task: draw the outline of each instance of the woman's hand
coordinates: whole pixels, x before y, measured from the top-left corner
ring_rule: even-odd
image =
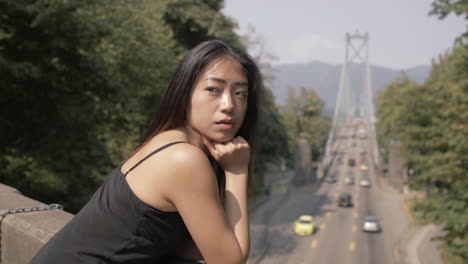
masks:
[[[204,138],[204,143],[212,156],[223,168],[227,172],[235,174],[244,173],[248,173],[248,167],[250,159],[250,148],[248,142],[240,136],[238,136],[229,141],[220,143],[211,141],[211,140]]]

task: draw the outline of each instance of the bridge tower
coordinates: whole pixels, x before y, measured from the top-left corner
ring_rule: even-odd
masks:
[[[325,155],[323,161],[324,169],[329,167],[331,160],[331,153],[338,148],[337,143],[337,139],[343,135],[346,126],[355,125],[352,122],[359,120],[364,123],[368,139],[372,146],[373,158],[375,165],[378,165],[378,149],[375,131],[375,118],[369,58],[369,34],[356,32],[352,34],[346,32],[345,39],[346,43],[345,54],[345,60],[341,72],[338,93],[333,118],[332,127],[328,138]],[[354,69],[363,69],[364,74],[362,84],[351,86],[357,82],[350,79],[350,70],[352,65]]]

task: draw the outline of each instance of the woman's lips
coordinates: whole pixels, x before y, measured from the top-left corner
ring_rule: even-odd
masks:
[[[222,130],[228,130],[233,128],[233,122],[231,121],[219,121],[221,122],[216,122],[216,125]]]

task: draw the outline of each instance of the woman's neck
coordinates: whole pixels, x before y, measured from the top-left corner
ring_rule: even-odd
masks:
[[[193,145],[200,148],[202,150],[206,153],[208,154],[209,153],[203,141],[203,138],[201,134],[197,131],[191,128],[187,127],[180,127],[182,128],[177,128],[174,130],[179,131],[184,134],[188,142]]]

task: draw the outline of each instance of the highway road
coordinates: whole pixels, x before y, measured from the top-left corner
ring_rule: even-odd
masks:
[[[333,183],[322,182],[319,186],[304,186],[294,189],[276,212],[272,215],[268,229],[267,249],[264,258],[258,263],[267,264],[298,264],[315,263],[338,264],[389,264],[394,263],[394,254],[398,254],[396,249],[401,236],[408,225],[406,213],[402,206],[402,197],[380,185],[375,175],[375,169],[369,159],[371,148],[366,139],[348,136],[341,140],[328,175],[336,175],[337,181]],[[315,217],[316,229],[312,236],[301,237],[294,234],[294,222],[301,214],[308,214]],[[370,215],[378,217],[382,228],[382,232],[374,233],[367,233],[362,230],[363,217]],[[337,203],[338,195],[343,192],[351,193],[354,203],[352,207],[339,207]],[[359,182],[362,176],[367,174],[371,181],[371,188],[360,187]],[[355,184],[351,185],[344,184],[344,178],[350,174],[354,175]],[[355,166],[348,166],[348,159],[353,159],[357,162]],[[368,165],[367,171],[359,169],[362,164]]]

